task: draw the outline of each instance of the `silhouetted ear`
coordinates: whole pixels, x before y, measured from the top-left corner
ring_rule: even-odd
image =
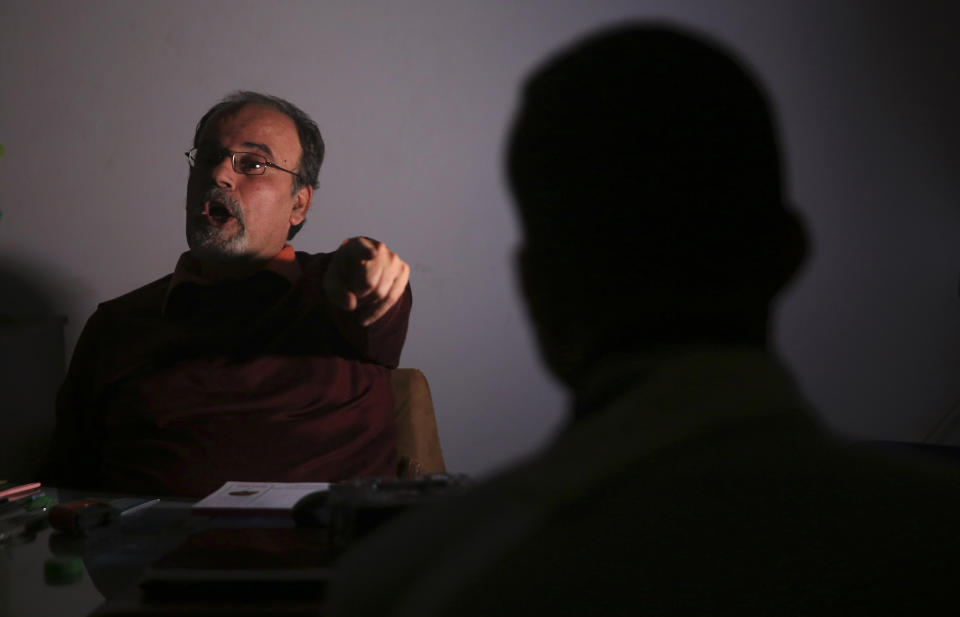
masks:
[[[552,360],[551,348],[553,347],[549,324],[545,323],[543,313],[545,305],[549,302],[543,287],[546,283],[538,274],[536,264],[536,258],[528,247],[524,245],[517,249],[515,256],[518,280],[526,311],[536,337],[540,354],[542,358],[550,369],[556,373],[557,369]]]
[[[780,259],[776,265],[777,271],[773,273],[772,280],[776,286],[773,291],[775,292],[781,289],[794,278],[805,261],[809,247],[807,230],[802,218],[797,211],[788,205],[782,212],[782,231],[778,238]]]
[[[558,261],[550,264],[556,266],[556,269],[549,267],[544,255],[526,244],[517,250],[516,257],[521,290],[529,316],[541,338],[548,337],[546,333],[551,327],[550,325],[563,310],[556,308],[558,282],[556,278],[557,273],[566,269],[558,265],[564,255],[554,255]],[[577,302],[581,299],[576,296],[572,296]],[[541,344],[546,343],[541,339]]]
[[[515,257],[521,290],[529,318],[535,333],[541,358],[552,373],[568,386],[576,388],[578,376],[585,374],[581,367],[588,358],[582,340],[595,338],[590,335],[591,323],[584,323],[580,315],[584,300],[579,292],[570,290],[570,269],[563,264],[564,259],[572,256],[552,252],[546,253],[524,246],[517,250]]]

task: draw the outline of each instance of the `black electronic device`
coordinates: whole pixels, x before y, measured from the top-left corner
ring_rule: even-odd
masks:
[[[328,511],[326,505],[330,494],[329,490],[323,490],[310,493],[299,499],[294,505],[292,509],[292,515],[294,520],[298,525],[310,527],[326,527],[329,523]]]
[[[328,491],[313,493],[302,498],[294,505],[293,516],[298,525],[323,527],[327,528],[332,546],[342,549],[354,540],[408,509],[452,498],[464,492],[472,483],[466,475],[435,474],[414,480],[382,479],[359,480],[331,485]]]

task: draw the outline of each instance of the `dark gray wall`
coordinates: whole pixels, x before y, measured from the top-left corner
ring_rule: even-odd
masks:
[[[703,30],[738,49],[758,70],[778,101],[789,167],[790,193],[814,235],[814,254],[802,276],[784,297],[776,328],[778,345],[826,422],[843,431],[867,438],[924,439],[957,399],[958,336],[958,160],[957,11],[945,2],[703,0],[699,2],[530,0],[353,2],[171,1],[157,2],[8,2],[0,5],[0,139],[7,151],[0,163],[0,259],[55,299],[55,311],[68,316],[67,350],[97,303],[169,272],[184,247],[182,211],[187,169],[183,157],[199,115],[226,92],[240,88],[262,89],[291,99],[317,118],[330,149],[308,224],[294,244],[301,250],[332,250],[342,238],[362,233],[383,239],[412,265],[415,306],[403,365],[421,367],[431,381],[449,467],[472,473],[486,472],[542,444],[564,418],[564,396],[538,364],[510,267],[517,231],[501,173],[502,141],[521,76],[550,50],[591,28],[625,18],[668,18]],[[937,436],[949,441],[960,435],[946,424]]]

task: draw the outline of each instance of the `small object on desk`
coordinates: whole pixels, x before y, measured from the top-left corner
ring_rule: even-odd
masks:
[[[47,513],[53,502],[52,498],[41,493],[16,501],[0,505],[0,543],[8,541],[29,542],[33,540],[38,532],[46,528],[49,524]]]
[[[298,500],[292,509],[292,515],[294,520],[297,525],[308,527],[325,527],[329,525],[330,521],[329,509],[326,507],[330,494],[330,490],[312,492]]]
[[[62,504],[57,504],[50,509],[49,518],[51,526],[55,529],[73,535],[84,535],[91,529],[109,524],[118,518],[120,514],[118,510],[107,503],[93,499],[83,499]]]
[[[84,570],[83,560],[79,557],[52,557],[45,560],[44,565],[44,579],[47,584],[56,585],[66,585],[75,583],[81,581]]]
[[[42,486],[40,482],[31,483],[9,486],[6,484],[0,487],[0,500],[5,499],[11,501],[39,492]]]
[[[127,516],[135,513],[159,503],[159,498],[117,498],[109,501],[109,505],[117,510],[120,516]]]
[[[316,500],[311,504],[298,505],[303,511],[295,519],[299,525],[327,527],[334,548],[343,549],[360,537],[383,524],[405,510],[458,497],[468,490],[473,482],[466,475],[432,474],[417,480],[362,480],[340,483],[331,487],[329,496],[324,501]],[[313,512],[306,511],[312,505]]]
[[[272,515],[289,515],[297,502],[303,497],[311,493],[327,490],[331,486],[327,483],[264,483],[229,481],[216,491],[194,504],[192,508],[192,513],[217,515],[228,514],[247,516]]]
[[[29,512],[43,512],[48,510],[55,503],[52,497],[40,493],[40,494],[32,496],[27,503],[25,503],[24,508]]]
[[[39,507],[33,504],[39,499],[49,499],[38,489],[25,494],[19,494],[15,496],[7,498],[0,498],[0,517],[4,516],[11,513],[19,513],[25,510],[35,510]]]

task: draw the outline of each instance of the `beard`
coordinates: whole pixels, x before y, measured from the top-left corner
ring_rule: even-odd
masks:
[[[243,211],[239,203],[229,195],[227,191],[216,186],[204,192],[200,197],[198,206],[191,207],[188,200],[186,232],[188,245],[197,258],[212,260],[225,260],[243,256],[247,249],[247,239]]]

